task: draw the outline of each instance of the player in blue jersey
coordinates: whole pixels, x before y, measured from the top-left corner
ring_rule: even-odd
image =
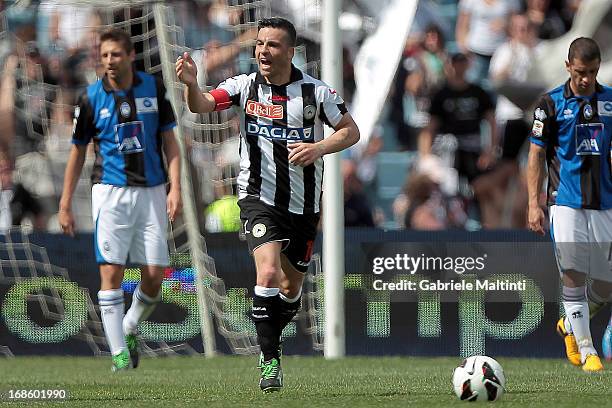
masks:
[[[92,210],[95,226],[94,243],[96,258],[100,268],[101,286],[98,296],[104,330],[112,355],[113,371],[129,368],[131,357],[133,367],[138,366],[138,350],[136,338],[138,323],[148,317],[162,297],[160,290],[164,269],[168,264],[167,230],[168,220],[173,221],[181,209],[180,174],[180,156],[173,129],[177,125],[162,82],[150,75],[133,69],[135,54],[129,35],[122,30],[112,29],[100,34],[100,56],[105,75],[86,89],[75,110],[72,146],[65,173],[63,192],[60,203],[59,221],[64,234],[74,235],[75,227],[71,206],[72,197],[84,163],[88,143],[93,140],[95,153],[92,175]],[[134,293],[131,306],[124,318],[124,295],[121,285],[128,254],[132,263],[141,265],[141,282]],[[167,173],[164,164],[164,154],[167,165]],[[170,181],[168,192],[165,184]]]
[[[610,258],[612,243],[612,175],[611,171],[612,107],[612,88],[599,84],[596,79],[601,59],[599,47],[593,39],[581,37],[575,40],[570,45],[566,67],[570,77],[567,82],[542,96],[534,113],[528,168],[528,184],[529,196],[528,219],[529,228],[536,233],[544,234],[544,214],[538,199],[542,187],[544,162],[548,163],[548,201],[551,235],[555,245],[555,253],[562,278],[562,297],[565,316],[558,322],[557,329],[564,338],[568,360],[589,372],[602,371],[603,367],[592,342],[589,323],[590,315],[598,311],[612,296],[612,274]]]

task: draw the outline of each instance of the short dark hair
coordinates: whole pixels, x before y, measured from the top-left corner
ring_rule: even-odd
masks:
[[[574,59],[579,59],[586,62],[589,62],[597,60],[601,61],[601,56],[600,49],[598,45],[593,39],[586,37],[580,37],[573,40],[569,48],[568,55],[568,60],[570,63]]]
[[[293,47],[296,46],[297,36],[296,30],[294,25],[288,20],[284,18],[280,17],[273,17],[269,18],[265,18],[258,21],[258,31],[266,27],[283,29],[288,35],[290,44],[289,45]]]
[[[113,41],[121,43],[124,49],[128,54],[132,52],[133,48],[133,44],[130,36],[126,31],[119,29],[115,28],[111,28],[102,32],[99,39],[100,43],[107,41]]]

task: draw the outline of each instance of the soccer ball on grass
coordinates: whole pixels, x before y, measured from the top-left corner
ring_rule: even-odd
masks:
[[[495,401],[501,398],[504,392],[505,378],[503,370],[500,364],[493,358],[486,356],[472,356],[465,359],[459,367],[455,368],[453,375],[453,386],[457,397],[464,401]]]

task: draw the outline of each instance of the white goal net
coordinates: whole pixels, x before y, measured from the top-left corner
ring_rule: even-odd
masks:
[[[257,21],[280,10],[293,15],[312,16],[318,9],[303,2],[259,0],[226,0],[167,2],[135,1],[41,1],[36,14],[39,39],[34,43],[12,26],[16,16],[25,11],[8,9],[2,12],[0,22],[5,51],[0,50],[5,77],[10,76],[14,82],[14,110],[5,108],[8,115],[14,117],[12,134],[26,135],[29,145],[23,146],[16,161],[15,178],[46,204],[50,219],[46,220],[49,230],[57,232],[57,222],[54,217],[62,185],[65,162],[70,148],[71,118],[76,96],[88,84],[100,75],[97,35],[104,27],[118,27],[130,33],[135,47],[137,68],[163,77],[179,124],[176,134],[182,145],[184,215],[172,224],[169,242],[173,271],[169,272],[162,291],[163,301],[181,304],[197,317],[207,355],[215,354],[217,339],[224,339],[233,353],[249,354],[257,351],[254,326],[248,317],[252,303],[244,289],[228,288],[222,276],[217,276],[215,262],[208,254],[205,238],[206,231],[223,231],[219,224],[204,216],[208,205],[223,197],[235,195],[238,170],[238,120],[231,110],[202,115],[190,113],[182,99],[182,86],[175,78],[174,61],[185,51],[191,51],[199,67],[199,81],[202,88],[210,88],[229,76],[252,71],[255,67],[252,56]],[[26,234],[0,243],[1,258],[0,283],[9,284],[27,278],[37,277],[70,279],[66,270],[51,265],[44,249],[29,243]],[[321,316],[315,281],[312,275],[306,283],[303,312],[296,318],[303,323],[304,332],[312,336],[314,348],[321,349]],[[144,326],[147,353],[153,355],[179,352],[194,353],[193,349],[167,327],[163,329]],[[73,199],[77,228],[82,231],[92,231],[89,178],[93,154],[91,150]],[[95,303],[87,299],[89,310],[78,337],[88,342],[95,353],[103,353],[106,348]],[[46,289],[42,286],[29,292],[49,317],[61,321],[65,300],[60,291]],[[306,58],[306,47],[300,46],[296,64],[316,75],[317,63]],[[138,270],[127,269],[124,286],[139,279]],[[198,308],[184,302],[190,296],[198,298]],[[254,267],[242,273],[254,275]],[[295,325],[290,325],[287,331],[295,333]],[[174,338],[173,342],[162,339],[165,335]],[[303,22],[298,30],[307,28]]]

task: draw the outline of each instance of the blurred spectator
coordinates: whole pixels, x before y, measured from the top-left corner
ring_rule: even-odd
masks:
[[[343,160],[342,164],[342,168],[344,188],[344,202],[345,226],[350,227],[374,227],[374,223],[372,210],[364,193],[361,181],[357,178],[357,166],[352,160]]]
[[[484,176],[482,181],[491,192],[491,211],[488,222],[488,228],[500,227],[505,206],[520,205],[523,209],[523,202],[526,198],[526,192],[524,183],[520,182],[518,156],[529,132],[529,127],[525,119],[525,113],[504,96],[500,95],[497,100],[496,119],[501,141],[501,159],[493,171]],[[493,56],[490,67],[490,77],[493,83],[509,83],[518,86],[527,82],[527,75],[535,56],[534,46],[535,38],[535,26],[531,25],[527,16],[521,14],[512,17],[510,25],[510,40],[498,48]],[[519,180],[516,194],[523,196],[515,200],[509,200],[508,193],[509,183],[514,180]],[[520,216],[514,217],[513,226],[518,227],[524,227],[524,220]],[[518,211],[515,206],[514,214]]]
[[[198,65],[198,82],[201,86],[206,85],[216,85],[226,78],[249,70],[250,66],[251,50],[247,45],[256,38],[256,29],[251,26],[245,26],[238,32],[235,28],[241,24],[241,18],[244,18],[239,8],[228,8],[226,0],[216,0],[208,2],[192,0],[178,3],[176,13],[181,16],[185,33],[185,45],[193,50],[192,57]],[[245,53],[239,59],[240,53]]]
[[[0,66],[4,66],[8,57],[18,52],[23,55],[25,46],[28,42],[36,40],[36,17],[37,11],[35,5],[24,2],[19,5],[2,2],[0,5],[0,9],[2,13],[2,24],[0,24],[1,30],[7,30],[7,35],[0,37]]]
[[[430,102],[426,79],[426,71],[420,60],[413,57],[404,59],[403,66],[406,72],[402,97],[402,120],[405,125],[400,133],[398,133],[398,140],[401,150],[408,150],[412,151],[416,150],[418,136],[421,130],[428,124],[429,118],[428,110]]]
[[[418,134],[423,127],[427,125],[428,117],[427,111],[429,107],[429,94],[426,81],[426,68],[419,56],[422,51],[420,37],[412,36],[406,41],[404,55],[400,62],[394,82],[394,87],[391,98],[391,119],[396,125],[396,132],[399,151],[416,151]]]
[[[550,0],[527,0],[527,5],[526,14],[530,23],[535,27],[537,38],[544,40],[554,39],[560,36],[566,32],[565,24],[559,13],[554,9],[550,8]]]
[[[45,229],[46,223],[46,218],[44,214],[40,203],[24,186],[18,183],[13,183],[13,170],[7,158],[0,158],[0,233],[4,233],[12,226],[20,226],[24,220],[28,219],[33,227],[41,230]]]
[[[401,195],[395,201],[393,205],[395,218],[400,221],[399,224],[408,229],[423,230],[440,230],[452,228],[463,227],[466,218],[460,202],[457,198],[445,197],[440,188],[439,181],[435,175],[417,171],[408,180]]]
[[[449,135],[457,140],[456,149],[450,165],[455,167],[459,175],[465,177],[473,189],[481,209],[481,214],[486,214],[487,201],[489,192],[485,189],[475,189],[477,179],[490,169],[494,161],[494,146],[498,146],[494,112],[495,106],[489,95],[480,86],[467,82],[466,73],[469,67],[468,57],[462,53],[457,53],[452,56],[447,66],[447,82],[432,98],[430,112],[430,123],[419,135],[419,152],[421,159],[433,152],[436,153],[441,142],[448,138],[443,135]],[[491,142],[487,147],[482,146],[481,137],[481,123],[484,119],[489,125]]]
[[[375,126],[366,146],[364,150],[358,155],[352,155],[351,157],[358,165],[356,169],[356,173],[359,180],[367,190],[368,189],[372,188],[372,184],[375,182],[377,170],[377,158],[378,154],[382,149],[384,144],[382,135],[383,133],[383,129],[381,125]]]
[[[48,136],[53,104],[56,98],[57,80],[50,73],[47,68],[46,60],[33,42],[16,46],[16,53],[8,57],[3,68],[0,92],[0,116],[4,119],[0,124],[0,133],[3,138],[3,153],[14,165],[13,177],[16,185],[21,185],[39,200],[45,213],[52,213],[57,205],[55,185],[52,180],[48,162],[43,153],[45,146],[45,137]]]
[[[445,79],[444,66],[447,56],[445,49],[445,40],[441,29],[435,25],[430,25],[425,29],[422,47],[422,51],[420,57],[425,67],[426,79],[425,77],[429,89],[437,89],[443,85]]]
[[[189,48],[198,48],[212,40],[216,40],[225,43],[231,41],[235,36],[228,28],[229,19],[224,17],[223,11],[211,12],[213,1],[187,0],[178,2],[176,6],[175,12],[182,22],[182,27],[184,31],[185,41],[185,45]],[[218,21],[221,25],[216,24],[214,21],[211,21],[211,17]]]
[[[47,22],[47,27],[40,23],[39,35],[40,33],[39,43],[51,51],[61,53],[66,56],[70,56],[83,50],[87,50],[91,45],[95,29],[99,26],[99,20],[96,15],[92,6],[82,5],[56,4],[59,2],[53,1],[42,1],[39,6],[40,22]],[[49,31],[43,32],[44,27]]]
[[[494,52],[506,39],[506,27],[511,15],[520,11],[520,5],[518,0],[461,0],[459,4],[459,12],[456,27],[456,40],[461,52],[471,52],[472,65],[467,77],[470,82],[479,83],[487,85],[485,80],[488,76],[489,62]]]
[[[8,138],[9,156],[15,161],[22,155],[40,150],[48,120],[51,113],[51,103],[55,98],[55,87],[48,85],[57,85],[57,79],[52,76],[47,69],[46,60],[40,53],[34,42],[29,42],[22,47],[18,47],[18,52],[8,57],[2,71],[2,85],[0,91],[1,108],[5,121],[1,124],[3,137]]]

